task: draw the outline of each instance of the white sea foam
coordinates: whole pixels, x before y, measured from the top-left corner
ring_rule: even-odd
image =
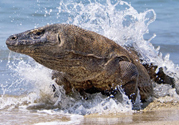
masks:
[[[33,125],[79,125],[83,119],[83,118],[85,118],[80,115],[70,115],[70,120],[68,121],[62,121],[58,122],[60,121],[45,122],[37,123]]]
[[[144,40],[143,36],[149,32],[148,27],[156,18],[154,10],[150,9],[140,13],[135,10],[131,5],[126,2],[122,1],[111,2],[111,0],[106,0],[106,3],[101,3],[97,1],[93,2],[89,0],[88,2],[84,4],[80,2],[78,3],[69,2],[65,1],[61,1],[58,7],[57,19],[61,17],[59,16],[66,14],[68,18],[64,23],[68,23],[77,25],[82,27],[99,33],[113,40],[122,46],[132,46],[135,50],[139,52],[144,60],[149,63],[153,63],[160,66],[164,67],[165,73],[173,77],[177,80],[179,74],[178,67],[175,66],[172,61],[169,60],[169,54],[163,57],[158,48],[156,50],[150,42],[155,36],[155,34],[148,40]],[[104,96],[99,93],[91,95],[88,100],[83,100],[76,92],[76,95],[72,97],[66,96],[63,87],[58,87],[55,82],[51,78],[51,70],[48,69],[36,63],[30,58],[25,61],[21,59],[22,55],[16,56],[11,55],[12,60],[8,63],[9,68],[13,71],[12,77],[17,77],[17,80],[11,83],[11,88],[12,88],[20,84],[24,87],[33,86],[27,91],[25,96],[13,97],[5,96],[0,98],[0,109],[7,108],[11,110],[16,107],[24,107],[30,109],[42,109],[49,108],[53,109],[55,108],[57,112],[76,114],[80,114],[82,115],[94,113],[115,113],[132,111],[132,103],[125,94],[121,90],[121,99],[117,100],[117,99]],[[155,87],[155,95],[159,97],[168,95],[172,96],[172,88],[168,85],[163,85]],[[136,104],[136,109],[141,107],[140,97],[138,97]],[[56,93],[53,92],[52,87],[53,83],[56,87]],[[44,13],[50,15],[51,11],[47,11]],[[178,86],[178,80],[175,85]],[[50,124],[54,124],[57,122],[49,123]],[[173,96],[176,95],[174,92]],[[38,123],[41,124],[46,124],[44,123]],[[56,95],[54,98],[54,93]]]

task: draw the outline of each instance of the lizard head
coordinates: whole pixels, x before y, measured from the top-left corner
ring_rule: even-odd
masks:
[[[54,25],[49,25],[31,30],[26,31],[18,34],[12,35],[6,40],[6,43],[9,49],[16,52],[28,55],[35,59],[37,62],[51,69],[57,69],[57,64],[60,70],[75,64],[76,66],[81,64],[79,63],[84,57],[88,59],[90,59],[88,57],[95,59],[101,59],[101,55],[103,56],[110,55],[106,52],[111,52],[109,51],[105,52],[110,48],[106,41],[108,40],[102,36],[99,35],[90,31],[84,30],[76,26],[67,24],[52,24]],[[97,49],[99,48],[103,48],[104,49]],[[106,48],[105,50],[104,48],[105,46]]]
[[[24,32],[17,34],[12,35],[6,40],[6,44],[8,48],[12,51],[19,53],[25,54],[33,58],[39,63],[47,67],[52,69],[56,69],[57,65],[60,67],[59,70],[62,66],[71,65],[66,63],[72,63],[71,58],[73,58],[73,52],[77,49],[75,48],[81,49],[81,48],[77,46],[81,46],[84,44],[74,44],[78,41],[74,39],[75,33],[75,28],[78,29],[74,26],[63,24],[52,24],[54,25],[49,25],[31,30],[28,30]]]
[[[52,46],[59,44],[58,31],[57,25],[51,25],[43,27],[42,27],[31,30],[26,31],[21,33],[12,35],[6,40],[6,44],[9,49],[16,52],[28,55],[30,56],[34,54],[42,53],[46,52],[52,48]]]

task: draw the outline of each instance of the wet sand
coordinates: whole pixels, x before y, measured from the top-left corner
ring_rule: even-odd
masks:
[[[76,116],[72,117],[54,114],[42,114],[34,113],[14,112],[10,112],[2,113],[1,111],[0,120],[1,120],[0,125],[17,125],[21,124],[30,125],[76,125],[179,125],[179,118],[178,113],[179,115],[179,111],[178,109],[176,110],[166,110],[158,111],[160,110],[155,111],[141,112],[131,113],[127,113],[103,115],[94,115],[96,114],[85,116],[86,117],[80,116]]]
[[[100,116],[102,117],[96,116],[86,116],[84,124],[87,125],[93,124],[94,125],[120,125],[118,124],[123,125],[179,125],[179,118],[178,113],[179,115],[179,111],[178,109],[176,110],[161,110],[153,111],[143,112],[139,112],[131,114],[128,114],[126,113],[122,115],[123,114],[118,114],[115,116],[110,115],[106,116]]]
[[[179,125],[179,103],[174,101],[168,102],[161,102],[157,100],[155,100],[155,101],[149,104],[145,109],[141,111],[137,111],[133,113],[124,113],[113,115],[115,114],[104,115],[94,114],[86,116],[85,117],[85,123],[86,125],[91,124],[96,125],[94,124],[103,125],[126,125],[126,124],[133,125]]]
[[[114,114],[92,114],[84,116],[78,115],[71,115],[73,114],[65,115],[57,111],[49,110],[34,110],[36,111],[30,110],[21,110],[17,109],[9,110],[11,109],[5,110],[0,110],[0,125],[12,125],[10,124],[17,125],[21,124],[32,125],[47,125],[45,124],[54,125],[120,125],[172,125],[179,125],[179,103],[175,101],[165,102],[163,102],[156,100],[155,101],[151,103],[143,110],[139,111],[122,113]]]

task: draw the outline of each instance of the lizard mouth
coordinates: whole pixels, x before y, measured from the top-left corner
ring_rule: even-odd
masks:
[[[31,49],[32,47],[34,48],[38,48],[40,46],[44,45],[47,41],[47,39],[45,38],[39,39],[41,38],[37,39],[32,39],[24,40],[26,39],[20,40],[19,40],[17,35],[13,35],[11,36],[6,40],[6,44],[8,48],[12,51],[19,52],[19,53],[23,53],[27,52],[29,53],[35,50]]]
[[[32,39],[24,40],[26,39],[22,40],[19,40],[17,36],[13,35],[9,37],[6,41],[6,45],[8,46],[12,46],[16,47],[21,46],[29,46],[34,45],[32,46],[38,45],[36,46],[44,44],[48,41],[47,40],[46,38]]]

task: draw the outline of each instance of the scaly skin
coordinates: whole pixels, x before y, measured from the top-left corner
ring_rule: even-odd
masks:
[[[141,64],[139,59],[137,55],[128,51],[113,41],[103,36],[91,31],[85,30],[76,26],[72,25],[58,24],[48,25],[47,26],[26,31],[22,33],[16,34],[11,36],[7,39],[6,43],[9,49],[13,51],[31,56],[35,60],[39,63],[55,71],[54,72],[52,78],[56,79],[57,84],[64,85],[64,90],[65,88],[67,94],[71,92],[72,88],[76,89],[78,91],[82,94],[86,92],[89,93],[101,92],[104,94],[109,95],[113,93],[116,86],[121,85],[124,89],[125,93],[134,101],[136,97],[137,87],[140,90],[141,100],[144,100],[153,94],[153,89],[150,77],[145,67]]]

